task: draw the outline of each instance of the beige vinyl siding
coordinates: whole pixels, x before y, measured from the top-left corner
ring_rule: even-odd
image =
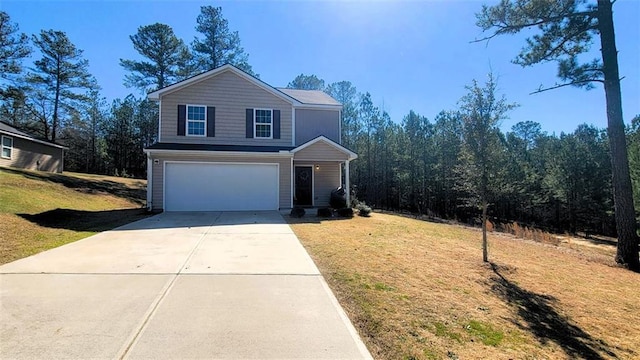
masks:
[[[314,161],[333,160],[347,160],[349,155],[339,150],[335,147],[324,142],[321,140],[295,153],[294,160],[310,160]]]
[[[278,145],[291,146],[292,142],[291,122],[292,116],[292,104],[264,90],[231,72],[227,71],[211,78],[185,87],[162,97],[161,102],[161,120],[160,124],[161,142],[218,144],[249,145],[277,146]],[[215,106],[215,137],[177,136],[177,107],[180,104]],[[246,108],[262,108],[280,110],[281,114],[281,139],[262,139],[246,138]]]
[[[13,141],[13,145],[11,159],[0,157],[0,166],[7,166],[26,169],[43,171],[61,173],[63,170],[63,149],[49,146],[28,140],[5,134],[1,134],[0,136],[12,137]]]
[[[314,200],[313,205],[316,207],[325,207],[329,206],[329,203],[331,191],[342,185],[341,184],[340,171],[341,163],[335,162],[294,162],[294,166],[313,166],[314,194]],[[316,165],[318,165],[318,169],[316,169]]]
[[[152,162],[157,158],[159,164],[153,163],[152,168],[152,210],[163,210],[164,202],[163,203],[164,189],[163,185],[164,179],[164,161],[171,161],[209,162],[250,163],[275,163],[279,164],[279,207],[284,210],[291,207],[291,157],[240,156],[236,155],[224,155],[199,154],[195,155],[156,155],[152,156]],[[260,179],[256,179],[258,185]]]
[[[296,134],[295,138],[296,142],[296,146],[298,146],[321,135],[337,143],[340,143],[340,112],[336,110],[323,110],[301,109],[295,109],[296,129]]]

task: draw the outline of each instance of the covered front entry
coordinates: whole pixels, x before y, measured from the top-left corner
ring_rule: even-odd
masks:
[[[279,164],[186,162],[165,162],[164,187],[165,211],[234,211],[257,210],[277,210],[279,201]]]

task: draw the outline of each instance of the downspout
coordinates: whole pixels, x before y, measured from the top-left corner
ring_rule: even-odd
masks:
[[[292,155],[290,162],[290,182],[291,180],[290,187],[290,199],[291,197],[290,204],[292,210],[294,206],[294,162],[293,157]]]
[[[151,156],[149,152],[147,152],[147,205],[147,209],[148,211],[152,211],[152,194],[153,180],[152,182],[153,176],[153,162],[151,158]]]
[[[351,199],[350,192],[351,194],[350,187],[350,170],[349,165],[350,159],[349,159],[345,161],[345,179],[346,195],[346,199],[347,207],[351,207]]]

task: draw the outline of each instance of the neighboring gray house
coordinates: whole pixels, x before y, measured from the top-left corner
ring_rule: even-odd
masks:
[[[60,173],[63,171],[64,155],[65,147],[54,143],[38,139],[5,123],[0,122],[0,166],[5,166],[28,169]]]
[[[317,207],[328,206],[331,190],[343,185],[349,187],[349,162],[357,158],[356,154],[341,145],[341,117],[342,105],[324,92],[275,88],[230,65],[220,67],[148,94],[149,99],[159,101],[160,113],[158,142],[145,150],[148,160],[148,207],[153,210],[180,211],[261,210],[289,209],[295,206]]]

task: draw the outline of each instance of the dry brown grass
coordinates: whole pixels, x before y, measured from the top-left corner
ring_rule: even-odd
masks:
[[[574,243],[558,246],[518,239],[506,234],[490,234],[490,265],[481,262],[480,232],[476,229],[453,225],[431,223],[398,216],[374,213],[371,218],[356,217],[348,220],[317,221],[310,218],[290,219],[293,229],[313,258],[357,328],[374,357],[380,359],[489,359],[640,358],[640,275],[602,263],[602,253],[593,253]]]

